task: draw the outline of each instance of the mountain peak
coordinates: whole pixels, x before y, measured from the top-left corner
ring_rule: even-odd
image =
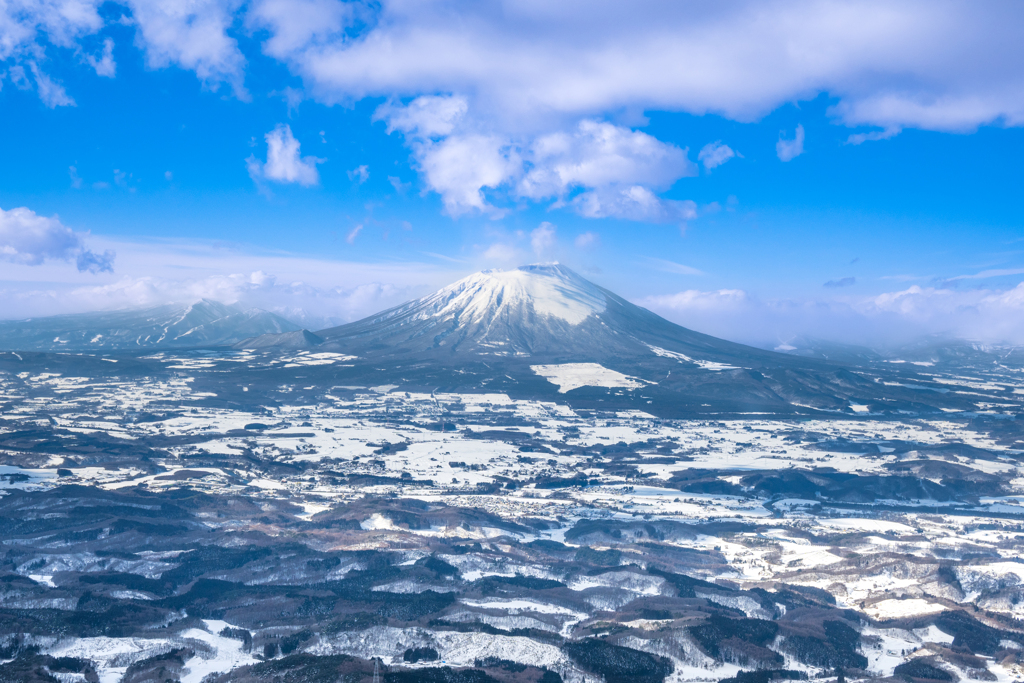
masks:
[[[607,299],[603,290],[566,267],[556,263],[528,265],[512,270],[488,270],[476,273],[454,283],[415,303],[422,303],[421,316],[457,314],[461,322],[484,322],[511,315],[529,316],[530,312],[536,315],[553,317],[576,326],[591,315],[603,312],[607,306]]]
[[[551,263],[528,265],[509,270],[487,270],[475,273],[424,297],[357,322],[318,332],[330,347],[351,349],[345,352],[375,356],[426,352],[450,358],[473,356],[554,357],[585,355],[651,354],[650,350],[632,338],[634,329],[655,322],[680,329],[591,282],[562,264]]]

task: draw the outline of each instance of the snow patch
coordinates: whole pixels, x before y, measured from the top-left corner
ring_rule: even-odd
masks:
[[[667,350],[662,348],[647,344],[648,348],[657,355],[663,357],[672,358],[684,362],[692,363],[703,369],[711,371],[720,371],[742,369],[741,367],[718,362],[695,359],[681,353]]]
[[[568,363],[553,365],[534,365],[530,366],[533,371],[559,387],[559,393],[564,393],[585,386],[634,389],[643,387],[646,382],[606,368],[596,363]]]
[[[891,619],[942,612],[946,609],[943,605],[919,598],[909,599],[886,599],[865,607],[863,611],[876,619]]]
[[[576,326],[590,316],[605,311],[607,304],[606,296],[601,289],[556,264],[552,266],[526,266],[510,271],[490,270],[477,273],[444,288],[424,300],[427,306],[421,317],[443,316],[456,313],[462,323],[493,321],[509,312],[530,304],[536,314],[558,318]]]

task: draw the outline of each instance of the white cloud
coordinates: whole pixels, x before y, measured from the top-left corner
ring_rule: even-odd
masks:
[[[264,136],[268,146],[266,163],[262,163],[251,155],[247,160],[247,167],[254,180],[265,179],[279,183],[295,183],[307,187],[319,184],[319,174],[316,166],[326,160],[310,156],[300,157],[300,143],[295,139],[289,125],[279,124],[275,129]]]
[[[408,191],[411,186],[411,183],[403,183],[399,177],[389,175],[387,179],[397,193],[402,194]]]
[[[782,132],[776,145],[777,156],[781,161],[786,162],[790,161],[800,155],[804,153],[804,143],[805,135],[803,125],[797,125],[793,139],[787,139],[782,137]]]
[[[312,44],[319,44],[329,37],[338,34],[354,16],[353,4],[332,0],[258,0],[250,5],[246,17],[246,22],[251,28],[268,30],[269,36],[262,46],[266,54],[278,58],[286,58],[298,49],[307,48]]]
[[[391,0],[368,4],[323,0],[189,0],[122,0],[149,66],[191,69],[211,89],[227,82],[243,99],[245,60],[232,33],[241,25],[261,42],[265,54],[284,63],[305,85],[305,94],[322,102],[349,104],[368,96],[387,98],[375,115],[406,135],[428,189],[438,192],[452,216],[475,210],[500,216],[496,195],[505,192],[504,202],[566,200],[564,205],[609,217],[627,188],[639,187],[656,194],[693,170],[682,170],[678,149],[646,134],[601,121],[641,120],[645,111],[662,110],[754,121],[783,105],[827,94],[836,104],[829,110],[836,123],[882,129],[850,135],[850,144],[887,138],[905,128],[966,132],[982,125],[1024,125],[1023,79],[1017,66],[1024,58],[1022,9],[1015,3],[940,3],[918,0],[894,4],[880,0],[739,0],[727,3],[683,3],[654,0],[596,5],[579,0],[556,3],[443,0],[425,3]],[[50,107],[74,101],[46,72],[41,57],[49,44],[93,54],[96,46],[83,47],[103,29],[98,0],[9,0],[0,11],[0,59],[8,60],[11,81],[25,83],[24,70],[37,63],[36,89]],[[116,69],[107,42],[101,56],[85,57],[102,76]],[[726,161],[728,146],[702,150],[700,160],[708,170]],[[779,157],[789,161],[801,152],[802,127],[793,140],[779,140]],[[595,193],[603,210],[594,210],[594,197],[569,203],[569,187]],[[622,217],[672,214],[670,207],[637,212],[634,201]],[[644,145],[654,153],[647,157],[635,151]]]
[[[599,235],[593,232],[588,231],[580,234],[575,238],[574,243],[578,249],[584,249],[596,246],[600,240]]]
[[[507,141],[498,136],[470,134],[466,135],[454,135],[437,142],[428,140],[420,141],[413,144],[420,170],[428,187],[440,194],[447,212],[454,217],[475,209],[496,218],[504,215],[505,211],[494,206],[485,199],[484,190],[497,188],[513,177],[521,166],[519,154]]]
[[[0,317],[15,318],[121,308],[135,308],[207,298],[272,310],[291,318],[302,318],[314,327],[329,319],[333,325],[358,319],[415,297],[424,295],[469,274],[466,265],[392,261],[381,263],[331,260],[278,252],[266,252],[216,241],[159,240],[126,242],[90,236],[89,243],[109,253],[117,252],[118,273],[83,274],[61,262],[48,259],[39,265],[5,264],[0,290],[0,301],[4,301]]]
[[[55,81],[38,67],[34,61],[28,63],[35,81],[38,94],[44,105],[52,109],[61,106],[75,106],[75,102],[66,92],[64,88],[59,82]]]
[[[77,268],[81,272],[97,273],[106,272],[113,272],[113,263],[116,255],[115,252],[108,250],[100,254],[95,253],[86,249],[82,249],[78,254],[75,260]]]
[[[676,222],[680,223],[697,218],[697,208],[695,202],[689,200],[679,201],[661,199],[646,187],[637,185],[623,188],[617,187],[590,191],[579,194],[571,202],[581,216],[591,218],[620,218],[629,220],[655,223]]]
[[[720,141],[707,144],[700,151],[698,155],[698,159],[704,166],[706,170],[710,170],[722,165],[737,155],[735,151]]]
[[[51,108],[74,105],[74,101],[59,82],[52,79],[39,64],[45,63],[47,44],[62,48],[76,48],[81,39],[98,31],[104,26],[97,9],[102,0],[48,0],[44,2],[29,0],[9,0],[0,5],[0,60],[8,64],[7,74],[17,87],[27,89],[33,87],[26,75],[26,67],[32,72],[36,90],[44,105]]]
[[[1004,269],[989,269],[972,274],[955,276],[946,279],[946,282],[954,282],[958,280],[964,280],[985,279],[1024,274],[1024,269],[1016,268],[1006,268]]]
[[[879,131],[872,131],[864,133],[851,134],[847,139],[846,144],[859,145],[869,141],[877,141],[889,139],[896,136],[901,132],[901,127],[893,126]]]
[[[622,111],[667,110],[701,115],[710,112],[741,121],[755,120],[782,105],[826,93],[837,103],[831,114],[845,125],[961,131],[988,124],[1021,125],[1024,121],[1019,64],[1024,56],[1021,9],[1017,3],[941,3],[913,0],[896,4],[879,0],[746,0],[708,4],[654,0],[596,5],[580,0],[556,3],[443,0],[425,3],[390,0],[369,4],[324,0],[192,0],[188,2],[121,0],[137,29],[137,41],[152,67],[174,65],[194,71],[207,84],[229,83],[241,94],[245,59],[230,31],[240,22],[262,41],[264,53],[287,64],[322,102],[347,103],[369,96],[410,98],[458,93],[495,129],[479,133],[546,133],[567,129],[580,120]],[[0,60],[38,54],[47,43],[71,49],[103,28],[97,0],[8,0],[0,11]]]
[[[695,166],[687,157],[687,150],[660,141],[645,133],[603,122],[584,120],[570,133],[554,133],[539,137],[529,147],[528,159],[532,167],[519,183],[518,191],[521,196],[537,199],[554,196],[562,196],[571,189],[579,187],[592,188],[605,188],[623,185],[642,185],[659,189],[667,188],[680,178],[697,174]]]
[[[358,184],[363,184],[368,180],[369,176],[368,165],[361,165],[347,172],[350,180],[356,181],[357,179]]]
[[[431,138],[444,137],[452,134],[457,123],[465,116],[468,107],[466,98],[459,96],[421,96],[404,105],[391,101],[378,107],[374,114],[374,120],[383,120],[387,122],[387,132],[400,131],[414,138]]]
[[[413,149],[416,160],[428,188],[440,194],[448,213],[456,217],[474,209],[497,217],[505,213],[485,196],[485,190],[502,190],[516,199],[555,200],[557,206],[565,205],[571,192],[581,189],[592,191],[568,204],[586,217],[615,217],[633,220],[678,220],[681,215],[678,206],[657,197],[653,191],[666,189],[680,178],[696,174],[696,167],[687,157],[687,150],[662,142],[643,132],[590,119],[581,121],[570,131],[529,137],[459,132],[467,111],[464,97],[419,97],[403,107],[392,102],[379,108],[374,116],[388,121],[388,131],[402,130]]]
[[[99,57],[91,55],[86,55],[85,58],[88,64],[93,67],[98,76],[113,78],[116,74],[116,63],[113,57],[114,40],[110,38],[105,38],[103,46],[103,50]]]
[[[79,272],[112,272],[114,253],[110,251],[97,255],[84,247],[85,234],[76,232],[61,223],[57,216],[44,217],[23,206],[9,210],[0,209],[0,260],[22,265],[37,266],[51,260],[68,261],[75,259]]]
[[[186,2],[168,2],[164,0],[122,0],[130,8],[132,19],[137,29],[136,42],[143,50],[150,68],[177,66],[194,72],[206,86],[215,89],[222,83],[228,83],[237,95],[245,100],[248,96],[244,86],[244,69],[247,62],[238,47],[236,40],[227,34],[242,4],[241,0],[190,0]]]
[[[375,281],[343,286],[321,287],[298,281],[280,282],[278,278],[260,271],[248,273],[226,273],[190,279],[183,279],[149,276],[122,277],[107,284],[43,290],[19,288],[0,289],[0,295],[7,304],[3,312],[5,317],[16,318],[72,312],[150,307],[173,303],[191,303],[204,298],[247,307],[256,307],[272,311],[312,330],[316,330],[357,320],[425,293],[423,285],[408,286]]]
[[[512,246],[501,243],[493,243],[483,252],[482,256],[485,261],[494,261],[506,264],[513,263],[518,264],[521,255],[518,249]]]
[[[360,233],[363,229],[364,226],[361,224],[357,224],[354,228],[350,230],[346,237],[347,244],[353,244]]]
[[[542,257],[549,252],[556,242],[556,231],[554,226],[550,223],[545,221],[530,233],[531,241],[531,246],[536,257]]]
[[[343,101],[368,95],[391,96],[449,92],[472,93],[474,101],[510,129],[540,125],[539,119],[580,118],[627,107],[721,114],[737,120],[753,120],[787,102],[826,92],[840,102],[834,113],[846,124],[954,129],[1001,121],[1016,125],[1024,121],[1024,104],[1016,93],[1021,81],[1017,65],[1024,52],[1020,39],[1021,11],[1014,3],[984,5],[910,1],[896,5],[881,1],[751,0],[709,5],[648,0],[622,5],[595,5],[579,0],[550,4],[526,2],[508,3],[498,12],[492,3],[454,0],[429,3],[391,2],[383,2],[358,39],[296,44],[285,58],[326,101]]]
[[[643,298],[636,302],[686,327],[717,336],[770,348],[798,337],[808,337],[849,344],[879,346],[903,344],[931,335],[968,339],[984,342],[1024,343],[1024,282],[1010,289],[961,290],[952,288],[911,286],[906,289],[867,296],[826,299],[763,299],[742,290],[692,291]]]
[[[667,260],[655,258],[649,258],[648,261],[658,270],[675,274],[686,275],[704,275],[704,272],[694,267]]]

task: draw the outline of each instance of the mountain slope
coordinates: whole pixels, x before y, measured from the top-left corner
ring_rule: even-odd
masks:
[[[665,415],[736,412],[800,413],[810,410],[848,413],[907,411],[967,410],[974,407],[961,397],[909,388],[925,386],[929,381],[915,376],[908,382],[896,375],[906,370],[873,369],[853,371],[837,363],[759,349],[705,335],[669,322],[556,264],[527,266],[510,271],[486,271],[472,275],[434,293],[354,323],[316,332],[325,341],[316,348],[359,356],[368,368],[366,382],[417,386],[430,389],[503,391],[515,395],[565,397],[576,405],[608,406],[612,401]],[[295,336],[273,335],[240,343],[236,347],[284,351],[295,346]]]
[[[430,295],[357,322],[317,332],[329,345],[371,357],[422,354],[441,360],[469,355],[530,358],[549,360],[595,361],[626,356],[650,357],[659,355],[685,362],[684,356],[699,363],[727,363],[779,356],[695,332],[668,321],[583,278],[563,265],[529,265],[510,271],[486,271],[469,276]]]
[[[246,310],[205,299],[187,306],[169,305],[146,309],[55,316],[17,321],[0,321],[0,349],[40,351],[100,349],[113,350],[152,348],[177,348],[224,345],[261,335],[285,333],[299,330],[298,326],[272,313],[255,308]]]

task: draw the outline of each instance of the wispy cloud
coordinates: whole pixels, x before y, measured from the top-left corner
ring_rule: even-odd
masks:
[[[554,246],[556,241],[556,233],[555,226],[546,221],[541,223],[538,227],[531,232],[530,239],[532,250],[538,258],[546,256]]]
[[[930,334],[988,342],[1024,343],[1024,282],[1010,289],[963,291],[949,288],[912,286],[904,289],[868,296],[835,299],[761,298],[742,290],[690,291],[642,298],[636,302],[685,326],[705,333],[772,349],[781,342],[803,336],[843,343],[882,346],[906,343]]]
[[[900,127],[892,126],[879,131],[872,131],[864,133],[851,134],[847,139],[846,144],[859,145],[869,141],[879,141],[893,138],[903,130]]]
[[[961,280],[967,280],[986,279],[1000,277],[1019,275],[1024,274],[1024,268],[1006,268],[1004,269],[990,269],[978,272],[979,273],[955,276],[943,279],[946,282],[953,282]]]
[[[365,183],[369,178],[369,169],[368,165],[361,165],[347,172],[349,179],[361,184]]]
[[[660,271],[683,275],[693,275],[697,276],[706,274],[704,272],[696,268],[686,265],[677,263],[672,261],[654,258],[648,258],[647,261],[655,268]]]
[[[701,149],[698,155],[698,159],[708,171],[720,166],[738,155],[734,150],[720,141],[716,141],[707,145]]]
[[[854,285],[858,282],[855,277],[850,276],[828,281],[823,284],[823,287],[832,289],[849,287]]]
[[[804,153],[804,147],[805,133],[802,125],[797,125],[793,139],[784,138],[782,132],[776,144],[777,157],[784,162],[788,162]]]

